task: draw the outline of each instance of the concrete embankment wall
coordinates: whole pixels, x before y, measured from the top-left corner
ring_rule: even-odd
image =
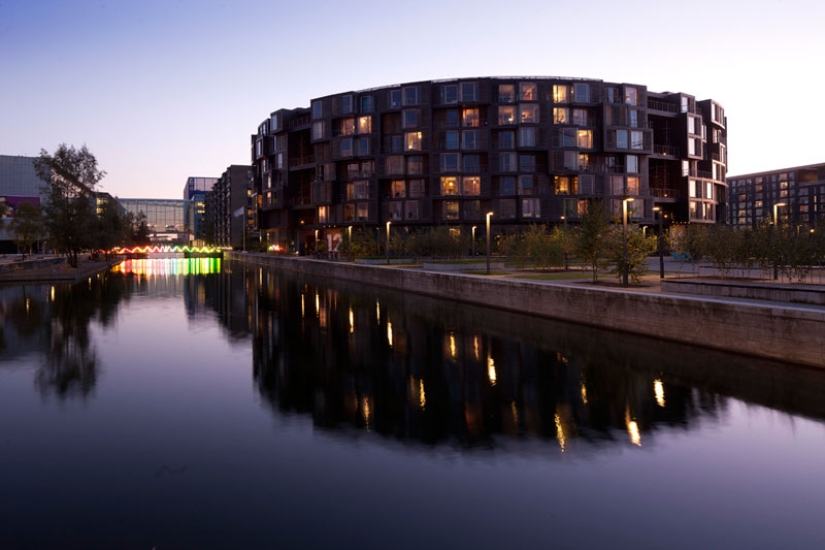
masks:
[[[825,367],[825,309],[798,307],[782,304],[753,304],[696,297],[679,296],[572,285],[559,285],[459,274],[436,273],[413,269],[368,266],[285,257],[247,254],[227,254],[228,258],[268,265],[276,268],[411,292],[639,334],[734,352],[753,355],[817,367]]]

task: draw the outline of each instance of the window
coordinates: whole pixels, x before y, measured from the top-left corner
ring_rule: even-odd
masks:
[[[362,96],[360,99],[360,113],[372,113],[374,110],[374,96]]]
[[[343,138],[340,143],[340,157],[351,157],[353,154],[353,142],[352,138]]]
[[[394,135],[389,137],[389,151],[387,152],[394,153],[399,153],[403,151],[403,136],[399,135]]]
[[[570,110],[567,108],[559,108],[557,107],[553,109],[553,116],[554,124],[567,124],[570,119]]]
[[[463,171],[466,173],[481,173],[480,159],[480,155],[463,155]]]
[[[517,167],[516,164],[517,157],[515,153],[499,153],[499,170],[503,172],[515,172]]]
[[[462,132],[462,149],[467,149],[471,150],[480,148],[479,131],[477,130],[467,130]]]
[[[512,84],[500,84],[498,87],[499,103],[511,103],[515,102],[515,86]]]
[[[402,127],[406,129],[407,128],[413,128],[419,126],[419,116],[420,112],[419,109],[407,109],[402,112]]]
[[[627,194],[630,196],[638,196],[640,191],[640,178],[635,176],[627,176]]]
[[[465,127],[479,127],[480,123],[479,108],[467,108],[463,109],[462,116],[462,125]]]
[[[536,127],[520,127],[519,130],[519,147],[532,147],[536,146]]]
[[[625,103],[629,105],[634,105],[634,106],[638,105],[638,95],[636,87],[625,87]]]
[[[460,123],[459,110],[450,110],[445,113],[446,118],[445,123],[445,127],[451,128],[455,128],[459,127]]]
[[[369,182],[365,181],[356,181],[346,185],[347,196],[347,200],[358,200],[369,199]]]
[[[441,172],[447,172],[458,171],[459,169],[460,155],[457,153],[441,153]]]
[[[519,107],[520,119],[521,123],[539,123],[539,106],[536,104],[520,104]]]
[[[364,221],[368,220],[369,216],[369,203],[359,203],[356,205],[357,211],[357,220]]]
[[[462,194],[466,196],[476,196],[481,194],[480,184],[481,182],[481,178],[477,176],[466,176],[462,178]]]
[[[564,151],[564,164],[563,166],[565,170],[576,170],[578,166],[578,158],[579,156],[577,151]]]
[[[634,155],[626,155],[626,173],[638,173],[639,169],[638,156]]]
[[[577,147],[582,148],[588,149],[593,147],[593,138],[591,130],[577,130]]]
[[[516,203],[515,199],[503,199],[499,201],[499,209],[497,217],[500,219],[514,219],[516,210]]]
[[[312,129],[312,139],[315,140],[322,139],[325,137],[324,126],[324,121],[317,121],[313,122]]]
[[[358,133],[363,134],[368,134],[372,132],[372,127],[371,123],[372,117],[370,116],[363,116],[358,118]]]
[[[588,126],[588,111],[585,109],[572,109],[573,117],[573,124],[579,126]]]
[[[386,169],[388,175],[395,175],[404,174],[404,156],[388,156],[386,159]]]
[[[513,176],[502,176],[499,181],[499,195],[514,195],[516,191],[516,178]]]
[[[459,195],[458,181],[457,177],[453,176],[449,176],[447,177],[441,177],[440,184],[441,196],[455,195]]]
[[[358,156],[365,156],[370,154],[370,142],[368,137],[362,137],[355,139],[355,149],[354,153]]]
[[[424,172],[424,157],[416,155],[407,157],[407,174],[412,175],[422,175]]]
[[[454,84],[446,85],[441,87],[441,104],[453,104],[458,102],[458,86]]]
[[[404,202],[402,201],[393,201],[389,203],[389,215],[391,220],[398,220],[402,219]]]
[[[463,216],[465,220],[472,220],[481,218],[481,201],[477,200],[469,200],[463,202]]]
[[[577,193],[576,184],[576,178],[569,176],[554,176],[554,193],[557,195],[564,195],[575,194]]]
[[[605,90],[606,99],[608,103],[615,103],[620,102],[618,99],[619,96],[618,89],[614,87],[606,87]]]
[[[631,149],[638,150],[644,150],[644,135],[642,131],[630,131],[631,139]]]
[[[401,90],[391,90],[388,94],[388,104],[390,108],[397,108],[401,106],[402,93]]]
[[[531,195],[535,193],[534,182],[534,177],[531,175],[522,175],[518,177],[518,193],[521,195]]]
[[[318,208],[317,215],[319,224],[320,223],[327,223],[328,221],[328,206],[319,206]]]
[[[426,196],[426,190],[425,181],[422,179],[414,179],[409,181],[409,196],[414,198]]]
[[[338,121],[339,128],[338,135],[353,135],[355,132],[355,120],[351,118],[343,119]]]
[[[459,131],[448,131],[444,133],[444,150],[455,150],[459,149]]]
[[[625,130],[615,130],[616,142],[616,147],[622,149],[628,149],[628,132]]]
[[[476,101],[478,98],[478,90],[477,83],[473,82],[465,82],[460,84],[461,100],[465,102],[472,101]]]
[[[360,177],[359,163],[354,162],[346,165],[347,179],[356,179]]]
[[[590,88],[589,84],[583,83],[575,83],[574,86],[574,98],[576,102],[581,103],[590,103]]]
[[[609,180],[610,190],[610,195],[620,196],[625,194],[624,176],[610,176]]]
[[[403,106],[416,105],[419,103],[419,90],[418,86],[413,86],[409,87],[403,88]]]
[[[503,131],[498,133],[498,145],[499,149],[511,149],[515,148],[515,142],[514,135],[515,135],[513,131]]]
[[[419,220],[419,205],[418,201],[405,201],[405,215],[406,219],[411,220]]]
[[[341,114],[349,114],[353,113],[354,109],[353,102],[353,95],[345,95],[340,97],[341,105]]]
[[[595,183],[595,175],[580,175],[579,178],[579,188],[578,192],[581,194],[593,195],[596,194]]]
[[[554,103],[569,103],[570,97],[569,89],[569,85],[553,85],[553,99]]]
[[[319,119],[323,117],[323,105],[321,101],[312,101],[312,119]]]
[[[422,132],[407,132],[405,135],[405,151],[420,151],[422,147]]]
[[[536,168],[536,164],[535,155],[519,155],[519,171],[524,172],[535,172]]]
[[[402,198],[406,196],[405,189],[405,180],[392,180],[391,185],[391,197]]]
[[[560,128],[559,131],[559,147],[576,147],[576,129],[572,128]]]
[[[515,106],[498,106],[498,125],[515,124],[516,110]]]
[[[272,115],[271,114],[270,124],[271,130],[273,133],[276,131],[280,129],[279,122],[280,122],[280,118],[278,114],[277,113]]]
[[[629,112],[629,126],[633,128],[638,128],[639,126],[638,115],[638,111],[634,109],[630,109]]]
[[[449,220],[457,220],[459,217],[459,201],[445,201],[443,204],[443,218]]]
[[[522,200],[522,218],[538,218],[541,216],[540,209],[540,199],[536,198],[527,198]]]
[[[537,84],[534,82],[522,82],[519,87],[520,93],[520,101],[537,101],[538,99]]]

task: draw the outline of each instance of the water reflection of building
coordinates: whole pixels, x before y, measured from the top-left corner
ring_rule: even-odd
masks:
[[[549,440],[567,453],[581,441],[645,446],[660,426],[689,426],[697,416],[723,414],[726,400],[670,379],[667,375],[638,366],[632,350],[608,351],[593,348],[591,330],[497,311],[495,320],[484,319],[490,312],[467,306],[456,308],[442,302],[363,288],[352,293],[292,275],[249,271],[246,284],[259,288],[253,330],[254,374],[260,392],[275,410],[311,414],[317,426],[362,429],[400,440],[429,444],[456,443],[471,447],[495,447],[505,440]]]

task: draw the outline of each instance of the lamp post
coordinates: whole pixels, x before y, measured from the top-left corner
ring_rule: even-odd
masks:
[[[472,256],[474,259],[475,255],[475,235],[477,226],[472,226],[471,230],[472,238]]]
[[[316,259],[319,258],[319,230],[315,228],[314,232],[315,240],[315,255]]]
[[[348,226],[348,244],[351,260],[354,261],[354,256],[352,244],[352,225]]]
[[[491,228],[491,218],[494,212],[488,212],[486,215],[486,272],[489,276],[490,272],[490,267],[491,245]]]
[[[565,215],[562,215],[561,218],[564,226],[563,239],[564,252],[563,253],[563,268],[565,272],[568,270],[568,263],[567,240],[567,220]]]
[[[779,221],[778,218],[778,208],[781,206],[786,206],[786,202],[781,202],[773,204],[773,222],[774,230],[777,230]],[[773,279],[776,280],[778,279],[778,264],[775,260],[774,265]]]
[[[661,207],[654,207],[653,211],[658,214],[658,222],[659,227],[658,242],[658,250],[660,269],[660,279],[664,279],[664,267],[663,244],[663,218],[664,214],[662,211]]]
[[[389,261],[390,242],[390,231],[391,221],[387,221],[386,224],[386,262],[389,266],[390,260]]]
[[[623,229],[622,233],[623,239],[623,259],[622,282],[623,287],[628,287],[628,277],[629,273],[628,264],[628,251],[627,228],[627,217],[628,211],[627,204],[635,199],[631,197],[622,199],[623,219]]]

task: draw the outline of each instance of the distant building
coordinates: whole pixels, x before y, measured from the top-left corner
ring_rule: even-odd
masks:
[[[252,185],[254,181],[253,167],[248,165],[231,165],[223,173],[207,195],[206,200],[207,224],[207,243],[237,249],[244,249],[248,240],[257,234],[253,235],[255,227],[255,212],[253,208]]]
[[[711,224],[726,221],[726,118],[721,104],[684,93],[652,92],[645,85],[559,77],[486,77],[414,82],[311,99],[309,108],[282,109],[272,112],[251,137],[251,156],[255,169],[255,196],[259,205],[258,225],[268,243],[295,250],[317,238],[333,239],[348,227],[381,228],[388,221],[401,230],[443,224],[468,232],[492,212],[495,231],[517,230],[534,223],[557,224],[578,222],[591,200],[601,199],[619,216],[623,199],[632,197],[632,220],[653,225],[655,206],[674,222]]]
[[[206,196],[218,180],[216,177],[189,177],[185,185],[183,193],[183,199],[192,202],[192,209],[187,211],[192,213],[192,217],[185,220],[185,226],[193,235],[196,240],[204,241],[207,235],[206,220]]]
[[[14,214],[15,209],[23,202],[29,202],[39,205],[43,205],[48,195],[45,182],[38,177],[34,167],[34,162],[38,157],[11,156],[0,155],[0,201],[8,206],[9,210],[4,217],[4,227],[0,232],[0,253],[11,253],[16,252],[16,246],[13,241],[14,237],[8,230],[7,226]]]
[[[141,213],[145,214],[152,242],[183,242],[188,243],[193,237],[186,227],[187,215],[191,220],[193,205],[191,201],[176,199],[149,199],[119,198],[117,200],[124,211],[137,215]]]
[[[774,210],[781,223],[812,227],[825,220],[825,163],[821,163],[733,176],[728,177],[729,195],[729,224],[740,227],[754,226],[762,222],[773,222]]]

